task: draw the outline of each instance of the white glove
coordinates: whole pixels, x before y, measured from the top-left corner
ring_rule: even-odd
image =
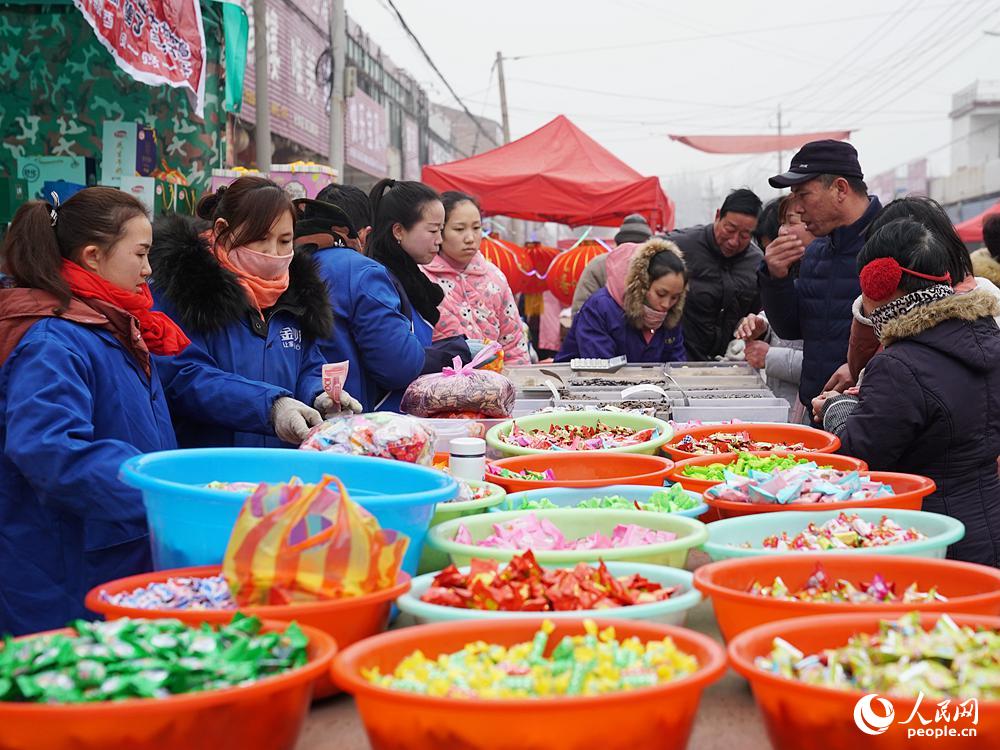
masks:
[[[339,404],[335,404],[327,393],[322,393],[314,400],[314,408],[322,414],[327,419],[347,411],[360,414],[363,410],[361,403],[350,395],[347,391],[342,390]]]
[[[282,397],[275,400],[271,412],[271,420],[278,438],[287,443],[298,445],[303,441],[312,427],[321,423],[323,419],[318,411],[295,399],[288,397]]]

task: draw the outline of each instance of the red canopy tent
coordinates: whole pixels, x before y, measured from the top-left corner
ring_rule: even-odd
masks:
[[[440,165],[428,165],[423,168],[422,181],[439,190],[457,190],[477,196],[484,213],[534,221],[550,221],[571,225],[619,226],[627,214],[638,213],[646,217],[651,226],[670,230],[674,225],[674,205],[661,188],[658,178],[642,176],[588,136],[562,115],[537,130],[508,144],[476,156]]]
[[[983,242],[983,221],[989,216],[995,214],[1000,214],[1000,202],[998,202],[980,214],[974,217],[970,218],[955,225],[955,228],[962,241],[968,243]]]

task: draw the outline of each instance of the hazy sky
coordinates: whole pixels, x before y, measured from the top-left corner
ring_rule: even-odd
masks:
[[[497,77],[490,72],[498,49],[504,57],[512,137],[516,139],[562,113],[641,173],[658,175],[668,193],[693,192],[721,194],[730,187],[748,184],[766,194],[766,178],[777,169],[777,155],[741,156],[704,154],[668,140],[667,133],[773,133],[781,103],[786,133],[851,128],[867,176],[928,155],[932,176],[949,173],[951,94],[975,80],[1000,79],[1000,36],[985,35],[984,30],[1000,30],[1000,0],[909,0],[816,2],[705,0],[696,3],[592,0],[509,0],[502,2],[419,0],[395,0],[397,6],[449,81],[473,112],[500,119]],[[384,0],[347,0],[348,12],[397,64],[411,71],[436,102],[455,104],[407,36]]]

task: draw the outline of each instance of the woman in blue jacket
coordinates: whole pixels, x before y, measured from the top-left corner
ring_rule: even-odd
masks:
[[[330,334],[332,319],[323,282],[318,278],[311,257],[293,252],[294,210],[290,198],[277,184],[265,178],[247,176],[202,198],[197,207],[198,219],[176,215],[157,220],[150,260],[153,270],[152,287],[158,307],[178,321],[193,342],[181,356],[157,360],[181,447],[227,446],[276,447],[299,444],[311,426],[320,423],[322,414],[340,411],[322,391],[321,369],[325,361],[315,341]],[[360,406],[345,393],[342,404],[360,411]]]
[[[149,355],[175,355],[188,341],[168,317],[154,311],[145,279],[150,273],[147,257],[153,234],[144,206],[132,197],[112,188],[87,188],[56,208],[35,200],[20,207],[3,243],[4,269],[18,286],[0,291],[0,571],[0,631],[20,634],[61,627],[74,618],[91,617],[82,604],[87,589],[112,579],[152,569],[145,515],[140,493],[117,480],[119,465],[136,454],[176,447],[163,390]]]
[[[577,314],[555,361],[565,362],[577,357],[592,358],[610,358],[624,355],[629,362],[669,362],[686,360],[681,322],[687,285],[687,272],[681,251],[672,241],[653,239],[635,248],[623,274],[612,268],[613,255],[628,248],[616,248],[609,257],[607,286],[593,294]]]

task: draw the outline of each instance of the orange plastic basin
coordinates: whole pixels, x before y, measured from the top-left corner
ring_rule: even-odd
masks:
[[[428,658],[461,650],[467,643],[478,640],[506,645],[530,640],[543,620],[464,621],[426,625],[388,632],[351,646],[332,664],[333,677],[341,688],[353,695],[374,750],[440,750],[444,748],[520,748],[524,750],[550,750],[576,748],[680,750],[686,746],[703,688],[721,677],[727,666],[723,649],[708,637],[683,628],[647,622],[606,619],[596,621],[602,628],[613,624],[619,639],[635,635],[644,641],[670,636],[679,648],[696,657],[700,668],[691,676],[669,683],[609,695],[515,700],[438,698],[374,686],[359,675],[362,668],[378,667],[383,673],[392,671],[403,657],[419,648]],[[559,622],[549,640],[549,652],[564,635],[583,633],[582,622]]]
[[[823,453],[834,453],[840,446],[840,439],[835,435],[804,425],[769,423],[739,423],[730,425],[711,425],[694,427],[677,432],[671,441],[664,445],[662,450],[676,461],[691,458],[697,455],[680,450],[677,446],[681,439],[688,435],[698,438],[703,438],[718,432],[730,433],[739,432],[748,432],[752,440],[758,440],[791,444],[802,443],[805,451]]]
[[[63,705],[0,702],[0,746],[7,750],[107,750],[114,748],[133,750],[219,750],[242,748],[261,750],[290,750],[294,748],[312,698],[314,684],[324,674],[328,674],[337,646],[326,633],[304,625],[303,630],[309,639],[309,660],[305,666],[240,687],[154,699],[132,699],[114,702]],[[283,622],[265,622],[265,630],[284,630],[288,624]]]
[[[734,462],[738,459],[738,454],[733,453],[702,456],[696,456],[677,461],[667,476],[669,481],[679,483],[687,490],[703,493],[720,482],[715,480],[707,480],[684,476],[683,471],[688,466],[706,466],[718,463],[727,464]],[[863,471],[867,469],[867,464],[860,459],[834,454],[800,451],[775,451],[771,452],[752,452],[756,456],[790,456],[807,459],[821,466],[829,466],[837,470],[850,471],[858,470]]]
[[[256,606],[240,608],[242,612],[268,620],[289,622],[293,620],[301,625],[313,627],[331,636],[340,649],[384,630],[388,625],[392,605],[397,597],[410,589],[410,576],[401,570],[396,585],[391,588],[362,596],[319,602],[307,602],[282,606]],[[93,588],[85,597],[85,607],[109,619],[125,617],[154,619],[173,618],[189,624],[212,623],[226,623],[231,620],[234,610],[151,610],[117,606],[101,599],[101,591],[113,594],[130,591],[172,578],[181,577],[204,577],[218,575],[222,566],[202,566],[159,571],[119,579]],[[325,671],[316,686],[315,697],[321,698],[339,692]]]
[[[694,586],[711,600],[720,630],[727,641],[749,628],[774,621],[816,614],[836,614],[870,611],[890,617],[913,610],[993,615],[1000,615],[1000,569],[952,560],[884,555],[840,555],[828,553],[797,553],[756,558],[734,558],[701,566],[694,572]],[[827,576],[833,579],[845,579],[856,585],[861,581],[869,581],[876,572],[896,585],[895,592],[900,593],[915,582],[920,590],[926,591],[935,586],[949,601],[911,604],[895,603],[847,603],[790,601],[752,595],[747,591],[755,580],[769,586],[778,575],[792,591],[802,587],[814,571],[817,564],[821,564]]]
[[[559,487],[595,487],[621,484],[661,486],[675,463],[660,456],[636,454],[600,452],[570,453],[566,452],[504,458],[491,462],[495,466],[517,471],[525,469],[536,471],[552,469],[556,477],[554,481],[537,481],[506,478],[488,474],[487,480],[502,487],[509,493],[537,489]]]
[[[854,615],[825,615],[792,619],[759,626],[740,634],[729,644],[728,651],[734,669],[748,679],[758,706],[763,715],[772,746],[777,750],[872,748],[883,750],[924,750],[986,748],[1000,746],[1000,700],[978,700],[978,726],[973,725],[970,719],[941,723],[927,723],[926,728],[976,728],[977,737],[907,737],[908,729],[925,727],[917,717],[905,725],[916,705],[916,698],[885,696],[894,708],[894,721],[883,733],[873,736],[862,733],[853,719],[855,707],[865,693],[817,686],[787,679],[754,666],[754,658],[770,654],[773,638],[781,637],[805,653],[817,653],[823,649],[843,646],[854,633],[875,633],[884,614],[863,613]],[[953,619],[960,624],[1000,629],[1000,618],[981,615],[954,615]],[[938,699],[924,698],[918,710],[923,719],[934,722]],[[926,612],[922,617],[923,628],[932,627],[940,615]],[[885,711],[876,704],[872,712],[885,717]],[[952,700],[949,712],[953,713],[958,700]]]
[[[888,472],[865,472],[875,481],[891,485],[896,495],[869,499],[820,503],[757,504],[723,500],[716,498],[710,498],[707,490],[703,495],[706,503],[717,511],[721,519],[725,518],[762,513],[783,511],[848,510],[860,508],[875,508],[921,510],[923,499],[936,490],[936,485],[931,479],[922,476]]]

